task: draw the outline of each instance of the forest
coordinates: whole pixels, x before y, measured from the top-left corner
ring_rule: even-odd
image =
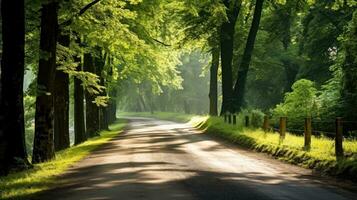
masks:
[[[292,129],[304,129],[303,121],[307,117],[313,117],[316,128],[326,133],[333,132],[336,116],[344,119],[344,136],[357,138],[357,0],[352,0],[1,0],[1,60],[0,175],[29,169],[34,165],[52,160],[59,151],[78,145],[100,134],[101,130],[109,130],[109,125],[117,120],[119,112],[169,112],[216,116],[238,113],[259,118],[259,126],[264,116],[269,116],[276,123],[281,116],[288,117],[289,125]]]

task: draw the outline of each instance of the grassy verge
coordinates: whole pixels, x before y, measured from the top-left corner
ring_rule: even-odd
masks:
[[[307,168],[314,169],[324,174],[346,178],[357,182],[357,141],[345,140],[343,144],[346,157],[347,158],[337,161],[335,157],[334,146],[334,140],[323,137],[312,137],[311,149],[307,151],[303,149],[304,143],[304,136],[298,136],[287,133],[285,140],[280,143],[279,134],[271,132],[266,133],[260,129],[246,129],[235,127],[232,125],[226,124],[221,118],[213,117],[201,117],[201,119],[196,119],[196,125],[207,133],[213,135],[217,136],[244,147],[252,149],[259,152],[263,152],[271,155],[281,160]]]
[[[174,113],[162,113],[152,114],[148,113],[144,114],[136,113],[131,113],[132,116],[143,116],[169,120],[178,121],[177,119],[185,119],[180,122],[186,122],[188,121],[208,134],[216,136],[246,148],[252,149],[259,152],[263,152],[271,155],[278,159],[307,168],[313,169],[323,174],[349,179],[357,182],[357,140],[345,140],[343,145],[346,158],[341,160],[337,161],[335,157],[334,146],[334,140],[323,137],[312,137],[311,149],[307,151],[303,149],[304,143],[304,137],[287,133],[285,140],[280,143],[279,135],[273,132],[267,133],[259,129],[249,129],[231,125],[224,123],[223,119],[218,117],[198,116],[189,115]]]
[[[5,177],[0,177],[0,199],[27,199],[32,198],[37,193],[52,187],[60,181],[56,178],[71,166],[86,156],[92,151],[108,141],[120,133],[123,129],[126,123],[124,120],[119,120],[118,122],[110,126],[110,131],[102,131],[99,137],[92,138],[81,144],[62,151],[58,152],[54,160],[44,163],[35,165],[32,169],[21,172],[11,174]]]

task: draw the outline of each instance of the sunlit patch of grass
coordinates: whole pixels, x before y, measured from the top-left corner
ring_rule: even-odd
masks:
[[[50,188],[59,183],[58,176],[63,173],[72,165],[87,156],[92,151],[116,136],[122,131],[126,123],[126,120],[120,120],[110,126],[110,131],[105,131],[101,132],[100,136],[92,138],[81,144],[59,152],[56,154],[56,158],[48,162],[37,164],[31,169],[16,173],[11,174],[5,177],[0,177],[0,199],[27,199],[39,192]]]

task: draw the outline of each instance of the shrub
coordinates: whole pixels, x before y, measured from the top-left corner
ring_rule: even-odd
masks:
[[[295,128],[301,128],[303,125],[303,121],[305,117],[309,117],[316,116],[318,112],[317,97],[317,90],[314,85],[313,81],[302,79],[295,82],[292,87],[292,92],[286,94],[283,103],[277,105],[273,111],[273,115],[275,119],[276,118],[284,116],[288,117],[288,122],[290,127]]]

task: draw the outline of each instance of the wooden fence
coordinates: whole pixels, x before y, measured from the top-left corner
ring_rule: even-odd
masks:
[[[304,149],[308,151],[311,147],[311,136],[315,133],[323,131],[314,131],[312,126],[313,122],[312,118],[305,118],[304,123],[304,130],[300,130],[290,129],[290,131],[287,127],[287,123],[288,119],[287,117],[280,117],[278,129],[271,126],[269,116],[264,116],[264,120],[263,122],[262,129],[266,132],[275,131],[279,133],[280,137],[280,142],[282,142],[285,138],[287,131],[292,132],[297,131],[303,133],[304,137]],[[343,142],[344,137],[343,134],[344,129],[343,126],[344,123],[355,123],[357,126],[357,122],[353,121],[344,121],[340,116],[334,120],[335,128],[334,133],[330,132],[325,132],[330,137],[334,138],[335,142],[335,151],[336,159],[340,159],[344,157]],[[225,114],[224,117],[224,122],[235,125],[237,124],[237,115],[233,114]],[[244,127],[250,127],[250,121],[249,116],[244,116]]]

